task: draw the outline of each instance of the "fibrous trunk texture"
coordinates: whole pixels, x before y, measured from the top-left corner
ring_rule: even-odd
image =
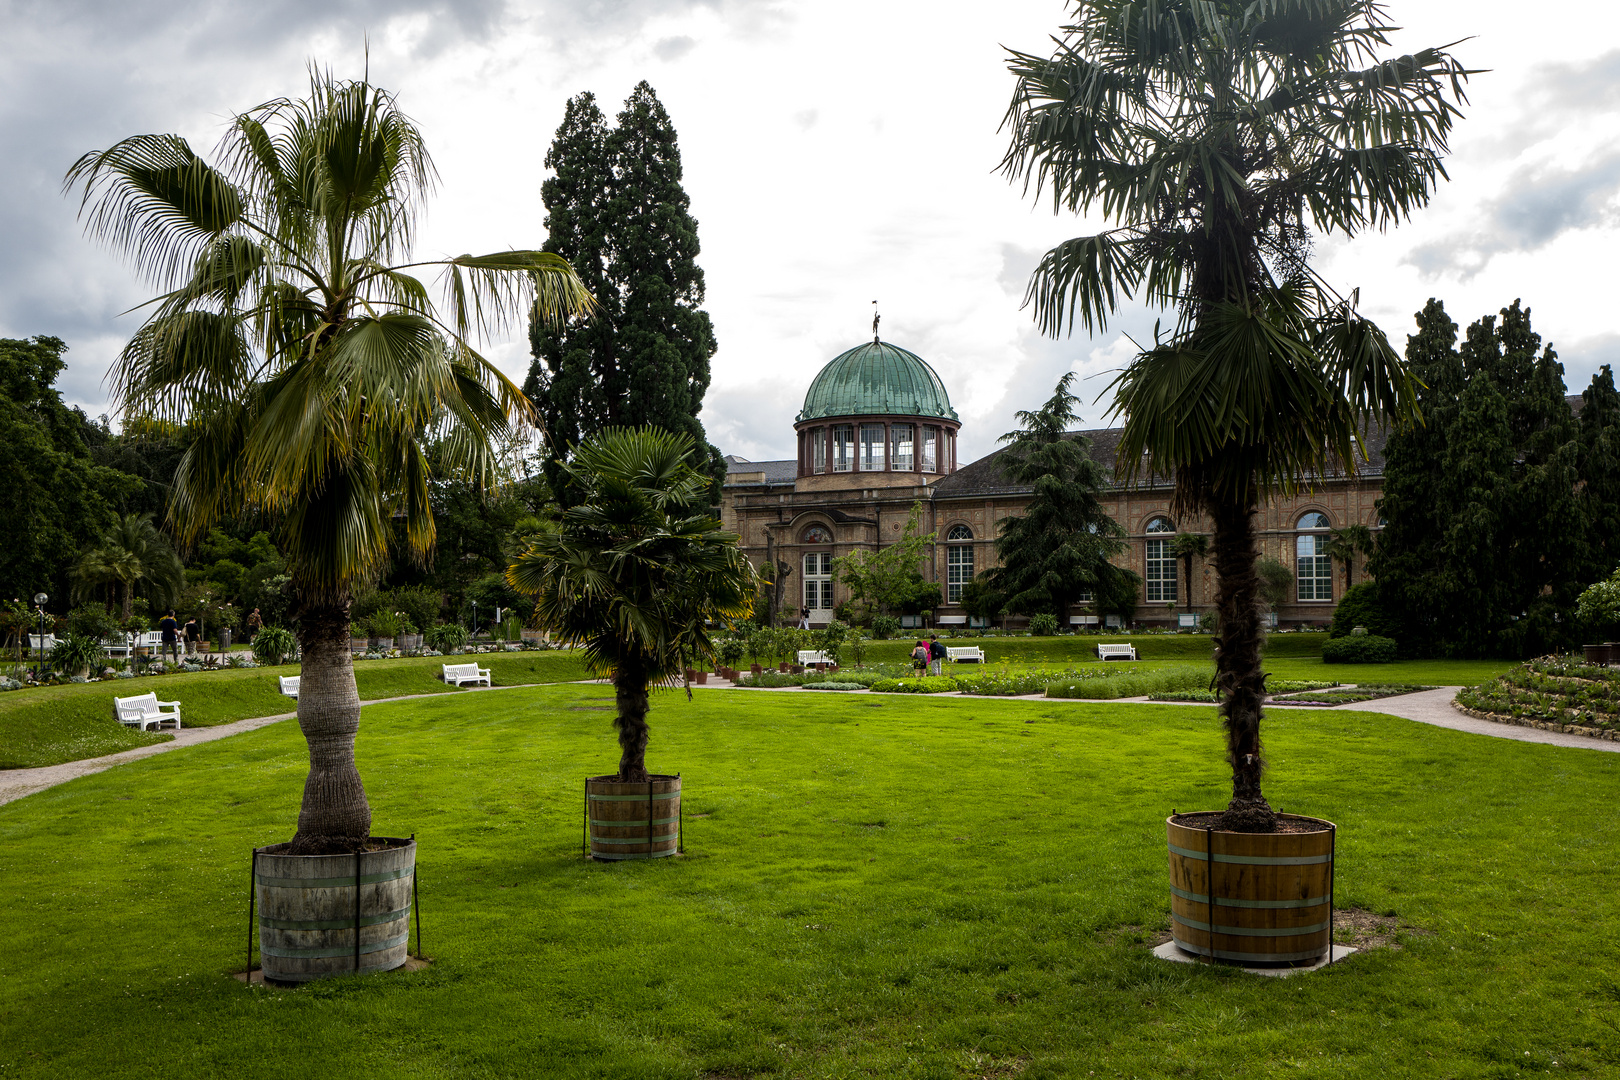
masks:
[[[1261,792],[1261,778],[1264,766],[1259,733],[1265,674],[1262,667],[1262,632],[1253,519],[1256,511],[1255,505],[1210,506],[1215,528],[1213,556],[1219,580],[1216,602],[1219,616],[1217,637],[1216,672],[1233,781],[1232,799],[1220,822],[1221,829],[1242,832],[1269,832],[1275,830],[1276,816]]]
[[[354,750],[361,712],[349,647],[348,603],[304,604],[299,615],[299,633],[302,651],[297,717],[309,747],[310,769],[305,785],[296,834],[286,854],[305,855],[342,853],[359,850],[370,836],[371,814],[355,761]]]
[[[622,665],[614,672],[617,712],[615,724],[621,749],[621,760],[619,766],[619,779],[624,782],[643,782],[649,778],[645,763],[645,753],[650,731],[647,719],[649,708],[648,684],[645,675],[634,665]]]

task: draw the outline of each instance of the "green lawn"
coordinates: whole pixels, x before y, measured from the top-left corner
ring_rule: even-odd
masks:
[[[1163,816],[1221,804],[1225,777],[1212,708],[709,691],[656,697],[651,765],[686,777],[686,858],[595,866],[579,858],[581,781],[615,762],[607,687],[568,685],[368,707],[358,743],[380,833],[418,833],[427,970],[281,990],[244,987],[224,974],[243,962],[249,848],[288,837],[305,771],[305,748],[291,722],[123,766],[0,808],[0,1076],[39,1077],[704,1077],[1495,1077],[1620,1075],[1614,855],[1620,836],[1612,808],[1620,755],[1484,738],[1366,713],[1276,712],[1267,723],[1272,802],[1340,822],[1338,902],[1396,914],[1424,931],[1324,972],[1280,981],[1152,959],[1139,940],[1167,924]]]
[[[113,697],[154,692],[160,700],[181,702],[182,722],[185,727],[210,727],[243,719],[294,711],[296,703],[279,693],[278,675],[297,675],[296,665],[282,667],[166,675],[158,677],[34,688],[0,694],[0,768],[36,767],[108,754],[172,739],[169,733],[139,732],[115,722]],[[444,657],[362,661],[355,665],[357,687],[363,700],[457,691],[439,680]],[[449,660],[474,660],[490,670],[494,686],[571,681],[589,677],[574,651],[487,654]]]

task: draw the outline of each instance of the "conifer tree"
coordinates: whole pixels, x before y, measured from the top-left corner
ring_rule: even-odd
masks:
[[[558,329],[538,324],[531,327],[532,363],[525,388],[545,422],[551,458],[546,475],[565,503],[573,501],[560,463],[571,449],[603,428],[653,426],[693,437],[693,465],[719,483],[724,477],[724,459],[707,440],[698,416],[710,379],[709,361],[717,346],[711,322],[701,307],[705,292],[696,221],[690,214],[675,129],[649,83],[637,85],[610,129],[590,93],[571,99],[545,162],[557,174],[542,186],[548,232],[546,249],[568,257],[600,304],[592,318]]]
[[[1582,555],[1580,581],[1598,581],[1620,565],[1620,394],[1616,390],[1610,365],[1603,365],[1582,395],[1577,451],[1578,497],[1586,527],[1586,541]]]
[[[1070,607],[1087,591],[1099,605],[1112,609],[1112,597],[1125,590],[1134,595],[1134,583],[1124,578],[1129,572],[1114,566],[1109,560],[1125,551],[1124,529],[1107,514],[1098,497],[1108,479],[1102,467],[1089,455],[1089,440],[1067,432],[1076,419],[1076,399],[1070,391],[1073,371],[1060,378],[1052,397],[1036,412],[1021,411],[1015,415],[1023,427],[1000,437],[1008,446],[997,462],[1010,479],[1034,489],[1023,515],[1000,519],[995,543],[1000,564],[985,575],[985,586],[1004,595],[1005,609],[1020,614],[1050,613],[1066,624]]]

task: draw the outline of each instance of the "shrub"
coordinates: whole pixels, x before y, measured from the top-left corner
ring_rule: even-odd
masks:
[[[934,693],[951,692],[957,689],[956,679],[944,676],[924,676],[902,679],[881,679],[873,683],[869,689],[879,693]]]
[[[886,615],[878,615],[872,619],[873,636],[879,640],[887,640],[895,636],[901,628],[899,619]]]
[[[862,684],[855,682],[834,681],[832,682],[815,682],[802,684],[802,689],[809,690],[852,691],[863,689]]]
[[[98,666],[105,657],[105,652],[97,637],[83,634],[70,633],[57,643],[51,653],[51,663],[66,674],[75,675]]]
[[[464,647],[468,639],[467,630],[460,625],[453,623],[442,623],[428,629],[424,636],[427,645],[442,654],[446,654],[457,648]]]
[[[733,668],[741,662],[746,650],[746,644],[740,636],[731,636],[719,642],[717,650],[718,657],[722,665]]]
[[[1330,631],[1330,638],[1343,638],[1351,635],[1356,626],[1366,627],[1368,634],[1394,639],[1400,632],[1399,624],[1382,602],[1378,586],[1375,582],[1364,581],[1345,592],[1336,610]]]
[[[1034,636],[1051,636],[1056,632],[1058,624],[1056,616],[1048,612],[1042,612],[1034,615],[1029,619],[1029,631]]]
[[[1396,661],[1398,651],[1397,643],[1393,638],[1370,634],[1362,636],[1331,637],[1323,643],[1322,659],[1326,663],[1384,663]]]
[[[292,632],[282,627],[266,626],[261,628],[252,640],[251,649],[255,660],[260,664],[268,666],[276,666],[283,663],[295,652],[296,643]]]
[[[1214,674],[1211,668],[1187,665],[1163,668],[1155,671],[1125,671],[1117,669],[1103,669],[1096,672],[1074,672],[1048,684],[1046,694],[1052,698],[1107,700],[1193,690],[1208,690]]]
[[[122,635],[123,629],[118,619],[108,613],[102,605],[92,604],[85,604],[74,608],[66,617],[68,635],[88,638],[98,641],[118,638]]]

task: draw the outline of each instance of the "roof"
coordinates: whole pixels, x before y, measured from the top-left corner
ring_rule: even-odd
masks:
[[[933,498],[944,499],[1026,494],[1033,490],[1031,485],[1018,483],[1007,476],[999,464],[1005,447],[944,477],[930,487]],[[1072,432],[1068,434],[1086,438],[1090,444],[1090,456],[1102,466],[1110,479],[1114,476],[1118,444],[1123,429],[1110,428]],[[1384,469],[1384,451],[1387,433],[1383,428],[1378,428],[1369,433],[1364,442],[1368,460],[1361,463],[1361,474],[1367,476],[1381,476]]]
[[[753,462],[728,454],[725,458],[727,465],[726,485],[751,484],[793,484],[797,478],[798,464],[794,459],[760,462]]]
[[[959,420],[941,379],[925,361],[907,350],[875,339],[840,354],[821,369],[810,385],[796,423],[829,417],[876,415],[911,415]]]

